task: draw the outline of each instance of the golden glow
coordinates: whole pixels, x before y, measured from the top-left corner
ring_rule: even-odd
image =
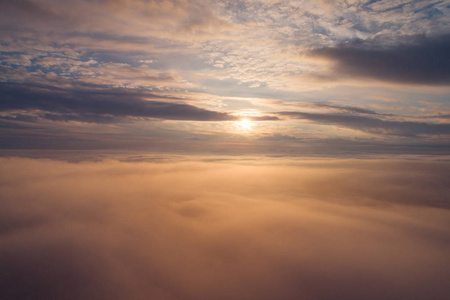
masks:
[[[238,124],[240,129],[243,130],[251,130],[252,128],[255,124],[256,123],[248,119],[245,118],[238,122]]]

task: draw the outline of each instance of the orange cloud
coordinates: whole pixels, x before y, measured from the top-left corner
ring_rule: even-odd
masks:
[[[382,299],[439,299],[449,295],[446,275],[450,269],[448,240],[449,236],[448,185],[445,180],[450,170],[448,163],[428,161],[362,160],[304,160],[278,159],[254,160],[246,158],[208,162],[207,158],[164,162],[125,162],[113,161],[68,163],[60,161],[17,158],[1,158],[0,163],[0,197],[1,201],[0,222],[0,297],[6,299],[111,299]]]

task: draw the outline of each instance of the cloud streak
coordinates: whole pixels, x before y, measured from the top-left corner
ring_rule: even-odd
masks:
[[[25,110],[40,110],[48,113],[39,114],[40,117],[52,120],[68,121],[73,120],[89,122],[107,122],[129,117],[154,118],[176,120],[217,121],[235,120],[237,118],[226,113],[212,111],[181,103],[144,100],[151,98],[163,98],[174,101],[176,98],[162,97],[154,94],[142,92],[137,92],[121,89],[105,89],[98,91],[66,89],[58,89],[50,87],[32,87],[19,84],[10,84],[2,83],[0,87],[1,94],[0,111]]]
[[[400,121],[384,120],[377,118],[363,115],[345,114],[310,113],[304,112],[280,112],[279,115],[283,116],[287,116],[291,118],[311,121],[315,123],[327,125],[332,125],[370,133],[403,136],[434,135],[450,135],[450,124],[444,123],[441,124],[437,123],[415,122],[409,121]]]

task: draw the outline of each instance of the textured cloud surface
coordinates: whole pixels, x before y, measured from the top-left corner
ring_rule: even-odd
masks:
[[[323,160],[255,159],[247,158],[214,161],[181,159],[155,162],[123,162],[113,161],[68,163],[60,161],[19,158],[1,158],[0,163],[0,221],[0,299],[283,299],[448,299],[450,295],[448,283],[450,240],[449,183],[450,165],[447,161],[407,160]]]

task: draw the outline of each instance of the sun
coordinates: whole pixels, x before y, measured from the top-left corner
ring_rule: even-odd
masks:
[[[251,130],[252,128],[255,124],[254,122],[248,119],[245,118],[239,121],[238,120],[238,124],[241,130]]]

